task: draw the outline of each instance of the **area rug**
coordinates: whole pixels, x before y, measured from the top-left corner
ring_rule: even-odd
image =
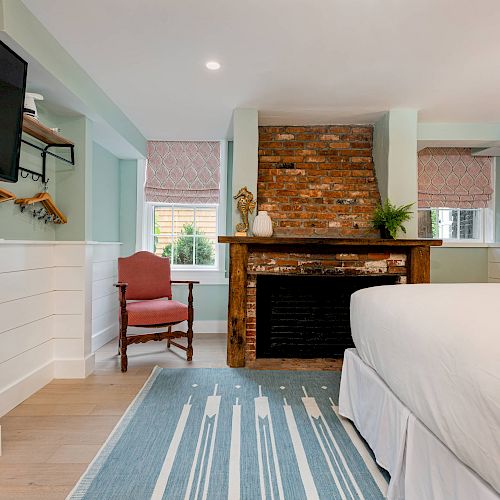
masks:
[[[243,369],[165,369],[157,367],[141,390],[68,498],[100,500],[122,499],[183,500],[340,499],[381,499],[387,489],[387,480],[375,464],[368,450],[349,422],[339,416],[337,407],[340,372],[268,371],[255,371]]]

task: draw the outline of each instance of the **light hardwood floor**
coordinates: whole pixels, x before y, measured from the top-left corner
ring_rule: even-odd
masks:
[[[109,343],[96,352],[96,368],[94,373],[86,379],[54,380],[14,409],[1,419],[3,454],[0,458],[0,500],[49,500],[64,499],[80,477],[156,365],[169,368],[179,368],[226,367],[226,334],[199,334],[195,340],[194,362],[186,363],[184,352],[174,348],[167,350],[165,341],[133,345],[129,347],[128,373],[121,374],[116,340]],[[341,360],[297,360],[273,359],[269,360],[258,360],[250,367],[260,369],[287,369],[340,370],[342,365]]]
[[[3,453],[0,459],[0,500],[32,499],[43,500],[64,499],[77,481],[148,377],[155,365],[171,368],[192,367],[226,367],[226,343],[224,334],[199,334],[195,340],[195,351],[193,363],[185,362],[185,353],[174,348],[166,352],[166,342],[152,342],[130,346],[128,372],[124,374],[120,372],[116,341],[111,342],[96,352],[96,371],[86,379],[54,380],[14,409],[1,419]]]

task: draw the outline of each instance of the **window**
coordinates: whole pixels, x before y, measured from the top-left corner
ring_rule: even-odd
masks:
[[[169,257],[174,268],[185,269],[215,269],[218,265],[217,238],[217,205],[193,205],[195,206],[176,204],[150,204],[150,250],[160,256]]]
[[[448,147],[428,147],[418,151],[418,235],[423,238],[437,238],[460,244],[480,244],[493,240],[494,226],[494,191],[495,179],[494,158],[474,154],[470,148]]]
[[[466,241],[484,241],[484,229],[485,209],[479,208],[473,208],[469,209],[461,208],[421,208],[418,212],[418,227],[419,237],[424,238],[431,238]]]

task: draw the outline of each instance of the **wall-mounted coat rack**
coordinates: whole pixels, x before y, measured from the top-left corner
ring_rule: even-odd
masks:
[[[40,220],[44,220],[45,223],[50,222],[57,224],[63,224],[67,223],[67,217],[59,210],[50,194],[47,192],[41,192],[30,198],[19,198],[15,200],[15,203],[21,205],[21,211],[23,212],[27,207],[36,203],[41,203],[42,208],[37,210],[33,210],[33,217],[36,217]]]
[[[23,131],[46,145],[43,147],[22,138],[22,142],[27,145],[41,151],[42,163],[42,172],[37,172],[23,167],[19,167],[21,177],[26,178],[31,175],[32,180],[36,181],[40,180],[45,184],[48,180],[46,174],[46,160],[48,155],[69,164],[75,165],[74,147],[74,143],[65,138],[42,124],[37,120],[30,116],[25,114],[23,117]],[[51,148],[64,148],[69,149],[69,158],[61,156],[49,150]]]
[[[8,190],[0,188],[0,203],[2,203],[11,200],[15,200],[16,198],[16,196]]]

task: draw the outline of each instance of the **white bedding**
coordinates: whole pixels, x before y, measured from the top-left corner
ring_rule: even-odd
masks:
[[[358,291],[351,297],[351,325],[353,339],[360,357],[377,372],[394,393],[454,454],[500,493],[500,284],[434,284],[430,285],[399,285],[369,288]]]

